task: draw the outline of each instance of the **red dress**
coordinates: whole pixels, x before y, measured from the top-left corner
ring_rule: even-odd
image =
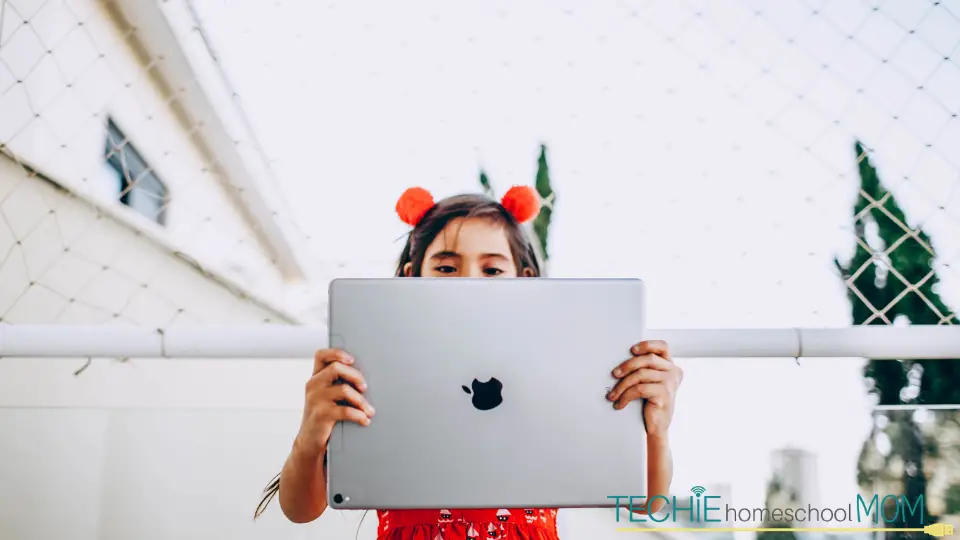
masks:
[[[383,510],[377,512],[379,522],[377,540],[557,540],[557,509],[490,509],[442,510]]]

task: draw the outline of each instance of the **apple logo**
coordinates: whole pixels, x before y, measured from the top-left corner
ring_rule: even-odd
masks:
[[[472,390],[465,385],[461,388],[468,394],[473,394],[472,403],[475,408],[482,411],[490,410],[495,408],[503,402],[502,392],[503,386],[501,382],[496,378],[492,378],[486,382],[481,382],[475,378],[472,383]]]

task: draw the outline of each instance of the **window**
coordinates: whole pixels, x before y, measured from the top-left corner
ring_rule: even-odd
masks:
[[[109,169],[114,173],[117,182],[116,189],[119,201],[151,220],[161,225],[165,225],[166,207],[169,201],[167,188],[112,120],[108,120],[105,158]]]

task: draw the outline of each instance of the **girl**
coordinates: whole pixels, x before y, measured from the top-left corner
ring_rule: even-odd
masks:
[[[413,227],[396,269],[396,277],[539,277],[540,269],[536,254],[521,225],[537,216],[540,208],[539,196],[532,188],[517,186],[510,189],[499,203],[482,195],[458,195],[435,203],[430,193],[421,188],[410,188],[400,197],[396,209],[401,219]],[[367,426],[376,412],[363,396],[368,387],[349,354],[341,350],[327,349],[316,352],[312,378],[307,383],[302,423],[281,473],[268,487],[256,515],[260,514],[278,491],[282,512],[292,522],[305,523],[316,519],[326,510],[325,445],[337,421],[348,421]],[[673,474],[667,432],[673,415],[675,394],[682,379],[682,370],[671,361],[667,345],[658,341],[636,343],[628,360],[610,369],[619,381],[608,396],[615,410],[623,409],[631,400],[646,399],[644,414],[648,444],[648,476],[647,497],[667,495]],[[480,539],[557,540],[556,509],[493,509],[483,510],[379,510],[378,540],[475,540]],[[655,512],[663,505],[655,503],[641,513]],[[339,379],[350,384],[335,384]]]

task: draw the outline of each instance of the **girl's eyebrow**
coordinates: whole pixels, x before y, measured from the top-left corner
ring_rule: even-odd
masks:
[[[506,255],[499,253],[487,253],[481,255],[481,258],[492,258],[504,260],[508,260],[508,257]]]
[[[434,254],[429,258],[434,260],[439,259],[460,258],[460,255],[458,253],[451,251],[442,251]]]
[[[448,259],[458,259],[461,257],[458,253],[451,251],[443,251],[433,254],[430,258],[431,260]],[[499,253],[486,253],[481,255],[481,258],[492,258],[504,260],[510,259],[506,255]]]

